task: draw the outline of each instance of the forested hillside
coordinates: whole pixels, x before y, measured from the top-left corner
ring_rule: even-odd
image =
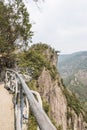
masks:
[[[87,51],[82,51],[84,52],[79,52],[68,55],[60,55],[59,58],[59,62],[58,66],[60,74],[64,80],[64,84],[71,90],[77,94],[78,98],[79,98],[83,101],[86,101],[87,99]]]

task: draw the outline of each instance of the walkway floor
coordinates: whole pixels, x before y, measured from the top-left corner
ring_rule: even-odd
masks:
[[[14,110],[12,100],[12,96],[13,95],[9,94],[9,92],[5,89],[3,84],[0,84],[0,130],[14,130]]]

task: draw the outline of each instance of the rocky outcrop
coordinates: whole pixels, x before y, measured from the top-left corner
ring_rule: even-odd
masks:
[[[86,125],[87,125],[84,121],[83,115],[80,113],[78,116],[73,109],[72,111],[69,107],[68,109],[68,113],[66,114],[70,114],[70,116],[67,120],[67,128],[70,130],[86,130]]]
[[[39,44],[32,46],[26,56],[27,58],[28,56],[27,65],[27,66],[30,65],[29,67],[31,66],[30,70],[32,70],[32,80],[28,83],[30,88],[35,90],[39,92],[42,98],[43,102],[43,107],[50,118],[58,129],[59,130],[86,130],[86,124],[83,117],[84,113],[82,108],[76,98],[71,92],[67,91],[65,87],[64,86],[57,69],[57,58],[58,60],[57,54],[54,50],[46,45],[42,44]]]
[[[86,125],[87,125],[84,121],[82,113],[78,114],[80,115],[76,114],[76,113],[73,109],[69,108],[67,104],[67,100],[62,90],[61,84],[59,79],[58,78],[54,81],[52,80],[48,70],[47,70],[44,68],[37,82],[38,90],[41,96],[45,101],[45,102],[49,104],[50,108],[49,111],[49,115],[54,122],[55,122],[58,128],[62,128],[62,130],[86,130]],[[68,117],[68,114],[70,114],[72,115],[69,115],[69,119]]]
[[[49,110],[48,114],[50,117],[55,123],[58,129],[67,130],[85,130],[84,120],[83,117],[82,113],[79,113],[79,115],[75,112],[76,111],[72,109],[74,108],[69,108],[68,103],[68,101],[63,91],[65,91],[63,85],[61,81],[60,75],[58,73],[54,74],[56,75],[55,78],[52,78],[52,77],[49,70],[45,67],[44,67],[42,71],[37,80],[37,88],[43,100],[45,100],[45,103],[49,104]],[[51,66],[55,66],[57,69],[57,53],[53,53],[51,49],[48,48],[43,54],[45,54],[45,56],[50,63]],[[71,118],[70,116],[68,120],[68,107],[69,109],[69,113],[71,113]],[[70,94],[72,94],[71,91]],[[68,92],[69,94],[69,91]]]
[[[59,126],[63,127],[63,130],[66,130],[67,126],[66,123],[67,125],[67,119],[66,115],[67,111],[67,103],[64,95],[63,94],[61,89],[59,85],[58,86],[58,82],[57,78],[55,81],[52,81],[51,77],[48,71],[44,69],[41,74],[39,78],[38,79],[38,89],[41,95],[45,101],[49,104],[50,108],[49,114],[52,119],[54,120],[58,127]]]

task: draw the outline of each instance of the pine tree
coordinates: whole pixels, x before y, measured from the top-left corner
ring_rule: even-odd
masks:
[[[26,8],[24,4],[21,0],[16,0],[11,4],[9,3],[7,4],[6,5],[4,1],[0,1],[0,68],[7,67],[13,67],[15,62],[15,57],[14,52],[17,45],[18,44],[25,45],[29,45],[27,44],[31,41],[33,33],[32,34],[31,28],[32,26],[29,20],[29,15]]]

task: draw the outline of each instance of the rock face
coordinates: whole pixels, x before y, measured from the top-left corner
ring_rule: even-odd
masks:
[[[59,130],[86,130],[86,124],[84,121],[83,114],[84,116],[83,111],[81,107],[74,96],[73,96],[71,92],[67,91],[66,90],[61,79],[57,69],[57,58],[58,60],[57,54],[54,50],[46,45],[40,44],[37,45],[34,45],[34,46],[30,48],[30,53],[28,53],[28,55],[26,55],[28,58],[27,62],[29,66],[31,64],[32,76],[33,74],[32,79],[29,83],[29,87],[39,92],[42,98],[43,102],[43,106],[46,112],[49,116],[50,118],[58,129]],[[34,54],[35,52],[35,56]],[[28,56],[29,55],[29,57]]]
[[[59,124],[57,125],[63,127],[63,130],[66,130],[67,126],[66,123],[67,125],[67,120],[66,116],[67,110],[67,103],[64,95],[63,94],[61,89],[59,85],[58,87],[58,80],[54,81],[52,81],[51,77],[48,71],[45,70],[45,67],[44,69],[38,80],[39,91],[41,95],[46,102],[49,103],[50,109],[49,115],[50,115],[52,119],[57,123],[55,124]]]
[[[65,96],[62,91],[62,89],[59,82],[58,78],[54,81],[52,81],[51,77],[48,71],[44,69],[41,74],[39,78],[38,79],[38,90],[41,96],[48,103],[50,107],[49,114],[51,118],[52,119],[53,119],[56,124],[57,124],[58,128],[62,128],[59,130],[63,129],[61,130],[86,130],[86,123],[85,123],[82,115],[80,112],[79,117],[75,112],[75,111],[69,108],[69,113],[70,111],[71,115],[68,120],[67,117],[67,101]]]
[[[68,119],[67,120],[67,126],[69,130],[87,130],[87,125],[84,121],[82,114],[80,112],[79,116],[76,114],[74,110],[70,110],[69,108],[69,112],[73,115]]]
[[[56,78],[52,78],[52,77],[49,70],[45,67],[44,67],[40,75],[37,80],[37,84],[36,85],[39,92],[43,100],[45,100],[45,103],[49,104],[49,109],[48,114],[50,117],[55,123],[58,129],[59,130],[86,130],[85,128],[84,121],[83,117],[81,113],[78,116],[76,113],[72,108],[69,108],[69,113],[70,111],[71,115],[68,120],[67,117],[68,109],[67,100],[63,92],[64,90],[63,86],[61,82],[60,75],[57,73],[55,77]],[[44,54],[45,56],[49,62],[50,62],[51,66],[55,66],[57,69],[57,53],[52,53],[50,49],[48,48],[47,50],[43,52],[43,56]]]

